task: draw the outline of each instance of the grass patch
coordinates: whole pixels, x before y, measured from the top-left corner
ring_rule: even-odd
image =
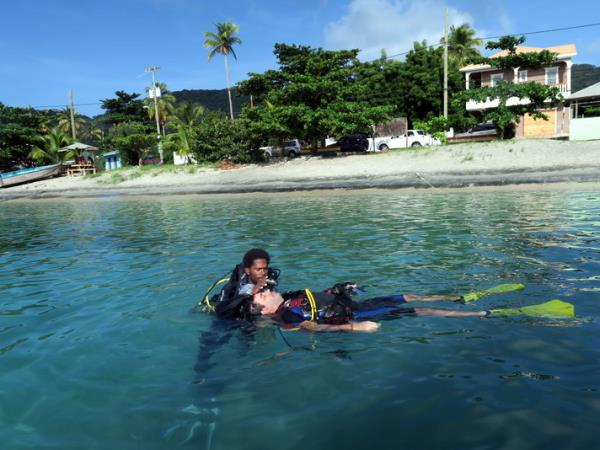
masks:
[[[113,184],[117,184],[125,181],[126,179],[126,177],[121,173],[115,173],[111,174],[110,180],[107,182]]]
[[[143,174],[139,171],[133,171],[128,177],[129,180],[132,180],[143,176]]]
[[[467,162],[475,160],[473,154],[469,154],[465,156],[464,157],[461,162]]]

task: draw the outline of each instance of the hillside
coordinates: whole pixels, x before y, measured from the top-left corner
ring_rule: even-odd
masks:
[[[228,98],[226,89],[217,90],[203,89],[189,90],[185,89],[180,91],[173,91],[172,94],[174,95],[178,103],[184,101],[203,104],[202,105],[210,110],[217,111],[221,111],[228,114],[229,110]],[[238,97],[235,89],[232,89],[232,98],[234,114],[239,114],[243,106],[249,104],[249,98],[244,96],[242,97]]]
[[[600,82],[600,67],[589,64],[574,64],[572,67],[572,91],[573,93],[585,88],[593,84]]]

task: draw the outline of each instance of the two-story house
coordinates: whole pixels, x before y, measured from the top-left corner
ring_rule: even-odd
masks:
[[[514,83],[535,82],[558,87],[564,98],[568,97],[571,93],[571,76],[572,58],[577,54],[576,45],[569,44],[553,47],[539,48],[520,46],[516,48],[517,53],[537,52],[547,50],[557,54],[557,61],[551,66],[535,70],[515,68],[504,70],[485,64],[469,65],[460,69],[466,75],[466,89],[481,87],[493,86],[500,81],[509,81]],[[545,109],[544,112],[549,120],[540,119],[536,120],[528,115],[522,117],[516,129],[516,137],[554,137],[565,136],[569,135],[570,107],[561,103],[557,107]],[[469,111],[483,110],[498,107],[498,99],[489,99],[484,102],[468,101],[465,108]],[[529,100],[514,97],[507,100],[507,105],[515,105],[521,102],[526,104]],[[491,58],[506,56],[507,52],[503,50],[491,56]]]

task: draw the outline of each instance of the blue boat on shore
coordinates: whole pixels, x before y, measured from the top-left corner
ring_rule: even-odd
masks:
[[[6,187],[15,185],[39,180],[50,177],[59,173],[61,168],[61,164],[55,164],[44,166],[31,168],[10,172],[0,173],[0,187]]]

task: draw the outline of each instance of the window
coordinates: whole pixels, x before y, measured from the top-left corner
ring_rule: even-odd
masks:
[[[528,76],[528,71],[526,70],[519,70],[518,73],[518,82],[527,82]]]
[[[503,81],[503,75],[502,73],[498,73],[496,74],[492,74],[491,77],[491,87],[493,87],[497,86],[500,81]]]
[[[551,67],[545,69],[545,77],[546,85],[557,85],[559,81],[558,78],[558,67]]]

